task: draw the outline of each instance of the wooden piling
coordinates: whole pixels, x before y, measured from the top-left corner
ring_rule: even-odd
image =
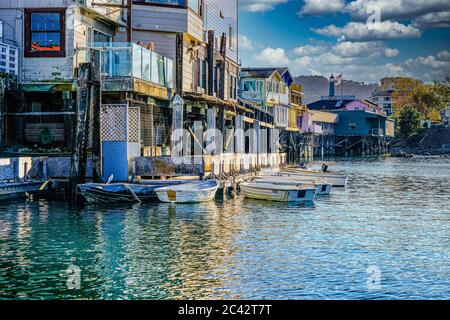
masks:
[[[77,185],[81,183],[85,183],[86,175],[87,147],[89,123],[90,89],[89,89],[91,78],[91,65],[87,63],[80,65],[78,80],[76,116],[76,126],[74,140],[74,145],[72,150],[70,171],[68,189],[68,197],[70,205],[76,205],[77,201]]]
[[[99,183],[103,182],[102,158],[101,139],[101,121],[100,117],[101,111],[101,85],[100,83],[101,79],[100,60],[99,51],[95,50],[91,50],[91,75],[90,98],[90,110],[92,118],[92,152],[93,174],[93,179],[94,183]]]

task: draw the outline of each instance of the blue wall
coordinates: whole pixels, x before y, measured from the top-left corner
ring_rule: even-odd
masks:
[[[335,134],[338,136],[367,135],[371,134],[373,129],[381,128],[385,133],[386,129],[386,117],[372,113],[364,111],[331,111],[334,113],[338,114],[339,118],[338,122],[335,126]],[[350,124],[354,124],[356,125],[354,129],[350,128]]]
[[[128,161],[127,142],[102,142],[103,174],[103,178],[106,182],[112,173],[114,176],[114,181],[128,181]]]

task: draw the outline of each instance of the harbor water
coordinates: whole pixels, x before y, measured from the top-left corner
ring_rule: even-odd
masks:
[[[420,299],[450,299],[450,159],[440,158],[389,159],[340,161],[333,169],[346,170],[350,176],[347,189],[334,189],[332,196],[318,199],[312,207],[242,199],[194,205],[144,204],[105,207],[87,206],[80,210],[70,210],[65,203],[45,200],[21,200],[0,203],[0,299]]]

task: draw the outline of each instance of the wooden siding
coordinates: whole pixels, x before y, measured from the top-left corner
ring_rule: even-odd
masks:
[[[221,0],[205,0],[205,30],[214,30],[216,35],[220,37],[222,33],[226,33],[229,39],[229,26],[232,25],[234,32],[234,36],[233,41],[235,45],[232,51],[227,45],[227,57],[237,63],[238,61],[238,48],[239,50],[238,41],[238,0],[229,0],[225,1]],[[223,18],[220,16],[222,11]]]
[[[135,43],[140,41],[146,44],[150,42],[153,42],[155,46],[155,52],[172,60],[175,62],[176,54],[176,33],[164,32],[134,30],[133,33],[133,39],[132,39]],[[120,42],[126,42],[127,33],[121,32],[116,35],[115,41]]]
[[[19,80],[22,82],[27,82],[57,80],[72,80],[75,61],[75,47],[86,47],[87,31],[88,26],[92,27],[107,34],[114,35],[115,28],[94,19],[93,16],[82,14],[79,8],[73,6],[67,9],[66,14],[66,53],[65,57],[57,58],[25,58],[23,54],[24,50],[24,12],[23,8],[17,8],[5,9],[5,4],[2,0],[2,4],[0,8],[2,19],[6,22],[5,25],[10,25],[16,28],[5,28],[5,39],[15,41],[20,50],[19,73]],[[72,1],[64,1],[7,1],[11,4],[14,3],[16,7],[20,6],[29,8],[46,7],[62,7],[73,4]]]
[[[170,8],[158,6],[142,5],[136,5],[133,6],[133,29],[145,31],[180,32],[187,32],[188,30],[187,9],[183,8]]]

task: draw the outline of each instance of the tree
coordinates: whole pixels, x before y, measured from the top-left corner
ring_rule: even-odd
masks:
[[[434,87],[429,85],[421,85],[414,90],[411,95],[412,105],[420,113],[421,119],[426,120],[433,120],[431,116],[434,111],[438,111],[439,105],[440,103],[434,91]]]
[[[411,106],[408,106],[404,108],[400,114],[399,121],[399,127],[402,138],[406,139],[408,138],[419,129],[420,125],[420,115],[419,111],[415,108]]]
[[[450,77],[447,77],[443,80],[434,82],[433,88],[433,92],[435,95],[437,100],[438,106],[437,104],[438,111],[445,109],[450,107]]]
[[[413,97],[413,93],[418,91],[424,85],[421,81],[408,78],[399,78],[394,81],[394,91],[392,95],[393,105],[395,116],[398,118],[405,107],[410,106],[414,104]]]

